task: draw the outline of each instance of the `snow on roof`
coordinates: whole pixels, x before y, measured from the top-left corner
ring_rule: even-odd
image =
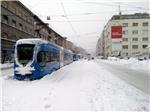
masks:
[[[33,39],[21,39],[16,42],[16,45],[20,44],[24,44],[22,43],[27,44],[38,44],[47,43],[49,42],[45,40],[32,38]]]

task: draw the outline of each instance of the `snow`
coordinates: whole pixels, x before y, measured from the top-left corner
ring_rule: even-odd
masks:
[[[79,60],[56,71],[51,74],[46,76],[39,80],[31,81],[20,81],[12,79],[12,73],[3,76],[2,78],[3,98],[2,96],[3,111],[48,111],[52,110],[63,111],[96,111],[100,110],[111,111],[148,111],[149,100],[149,96],[138,89],[126,83],[107,70],[102,66],[99,65],[93,61]]]
[[[150,59],[146,60],[140,61],[139,60],[135,58],[125,59],[121,59],[114,57],[110,57],[106,60],[99,60],[107,63],[108,63],[117,65],[126,67],[132,69],[139,71],[141,71],[146,73],[150,73]]]
[[[116,57],[108,57],[108,60],[112,60],[117,61],[119,59]]]
[[[35,68],[33,67],[31,67],[31,63],[33,62],[29,62],[24,68],[22,64],[21,66],[18,62],[19,67],[15,68],[15,71],[19,74],[25,75],[26,74],[31,74],[33,70],[34,72]]]
[[[9,63],[1,64],[0,62],[0,69],[5,69],[12,68],[13,67],[13,63]]]
[[[25,44],[38,44],[47,43],[49,42],[41,39],[34,38],[32,39],[21,39],[16,42],[16,45],[24,43]]]

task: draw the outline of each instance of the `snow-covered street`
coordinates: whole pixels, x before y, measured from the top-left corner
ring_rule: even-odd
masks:
[[[14,110],[12,111],[28,111],[35,110],[33,111],[61,110],[67,111],[74,110],[82,110],[97,111],[95,110],[117,111],[121,110],[122,111],[128,110],[129,111],[148,111],[149,107],[149,95],[122,80],[102,66],[93,60],[88,61],[86,60],[79,60],[56,71],[51,74],[46,76],[39,80],[31,81],[20,81],[12,79],[13,72],[8,74],[7,70],[2,71],[2,109],[4,111]],[[8,70],[11,71],[13,70]]]
[[[134,59],[134,61],[132,60],[123,60],[125,59],[119,60],[101,60],[97,59],[97,60],[94,61],[99,64],[101,66],[105,67],[105,69],[106,69],[121,79],[125,81],[125,82],[130,84],[141,90],[147,94],[149,94],[150,96],[150,90],[149,92],[150,85],[149,81],[150,77],[150,72],[148,72],[150,68],[149,67],[149,60],[147,60],[136,62],[139,61]],[[123,63],[124,62],[126,63]]]

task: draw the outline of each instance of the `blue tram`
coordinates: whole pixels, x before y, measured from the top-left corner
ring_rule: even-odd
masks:
[[[14,76],[15,78],[21,80],[26,79],[35,80],[33,79],[38,79],[48,74],[49,74],[63,66],[64,66],[73,62],[73,55],[72,51],[65,49],[57,45],[41,39],[22,39],[18,40],[15,46],[15,52],[14,71]]]
[[[77,60],[81,59],[81,55],[77,54],[73,54],[73,61],[77,61]]]

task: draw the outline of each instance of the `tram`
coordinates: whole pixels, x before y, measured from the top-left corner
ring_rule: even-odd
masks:
[[[46,75],[51,73],[56,70],[64,66],[73,62],[73,55],[72,51],[69,50],[61,47],[53,43],[40,39],[21,39],[17,41],[15,46],[15,50],[14,71],[14,78],[21,80],[27,79],[32,80],[38,79]]]

